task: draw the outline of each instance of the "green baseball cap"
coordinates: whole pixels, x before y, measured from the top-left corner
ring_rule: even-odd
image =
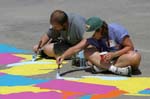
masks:
[[[86,25],[87,30],[85,31],[89,32],[94,31],[101,27],[103,24],[103,20],[102,20],[98,17],[97,17],[93,16],[95,17],[90,17],[88,20],[87,18]]]

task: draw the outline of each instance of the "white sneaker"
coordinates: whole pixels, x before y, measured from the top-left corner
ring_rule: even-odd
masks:
[[[132,75],[132,71],[131,66],[127,66],[129,67],[117,68],[117,69],[115,73],[121,75],[131,77]]]

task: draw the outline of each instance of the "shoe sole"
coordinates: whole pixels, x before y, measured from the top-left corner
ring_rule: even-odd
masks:
[[[132,76],[132,70],[131,66],[128,66],[128,69],[129,71],[127,76],[130,77]]]

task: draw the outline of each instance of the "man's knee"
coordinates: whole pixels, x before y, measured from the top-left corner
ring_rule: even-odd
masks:
[[[137,52],[133,51],[130,51],[129,54],[130,59],[131,57],[131,61],[133,59],[139,61],[141,60],[141,54]]]
[[[131,64],[136,67],[138,67],[141,61],[141,54],[137,52],[133,51],[129,53],[129,57],[131,61]]]
[[[43,49],[44,53],[50,57],[54,57],[54,55],[53,44],[48,44],[50,45],[45,45]]]

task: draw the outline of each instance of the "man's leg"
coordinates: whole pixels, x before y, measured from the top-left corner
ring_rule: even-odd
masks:
[[[55,57],[56,56],[53,49],[54,43],[49,43],[45,45],[44,44],[44,48],[43,46],[42,49],[40,53],[38,53],[42,55],[42,53],[45,54],[44,57],[46,55],[50,57]],[[38,45],[34,45],[36,46],[33,46],[33,51],[36,52],[37,52]]]
[[[111,64],[110,63],[106,63],[106,65],[104,62],[102,66],[100,59],[101,60],[100,54],[96,48],[92,47],[89,48],[86,48],[84,52],[85,56],[86,59],[99,68],[103,68],[108,70],[108,68],[109,68]]]
[[[123,55],[119,57],[114,65],[118,67],[122,67],[131,66],[133,71],[136,70],[138,70],[139,65],[141,60],[141,56],[140,53],[139,53],[135,51],[129,51],[128,53]]]
[[[64,42],[56,42],[54,43],[46,44],[44,47],[44,53],[50,57],[54,57],[55,58],[59,56],[63,53],[70,47],[71,47],[68,43]]]
[[[85,49],[85,57],[92,63],[99,68],[103,68],[108,70],[116,74],[122,75],[131,76],[131,72],[130,74],[131,68],[129,67],[121,67],[123,68],[117,67],[115,66],[110,63],[111,62],[106,63],[99,61],[101,60],[100,53],[95,49],[97,48],[89,48]]]
[[[51,44],[46,44],[43,49],[44,53],[48,56],[50,57],[54,57],[55,59],[56,55],[54,51],[54,43],[49,43]]]

